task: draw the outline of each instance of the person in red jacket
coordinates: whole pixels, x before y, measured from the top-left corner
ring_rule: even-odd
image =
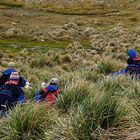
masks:
[[[56,78],[52,78],[50,81],[50,82],[46,87],[42,88],[40,92],[36,94],[35,99],[36,102],[45,101],[46,101],[47,104],[54,104],[55,103],[58,96],[61,92],[59,86],[59,79]]]

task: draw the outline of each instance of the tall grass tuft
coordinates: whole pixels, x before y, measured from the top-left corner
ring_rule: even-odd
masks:
[[[81,67],[83,68],[77,70],[76,73],[77,76],[79,73],[79,78],[84,78],[89,81],[92,82],[97,82],[98,80],[103,78],[103,75],[98,73],[96,70],[95,66],[90,67],[92,66],[90,66],[85,67],[87,68],[83,67],[85,68]]]
[[[8,117],[4,119],[2,119],[0,130],[0,138],[4,140],[34,140],[43,139],[45,132],[47,129],[52,123],[54,118],[54,114],[51,109],[50,109],[44,105],[41,104],[37,105],[33,103],[27,103],[26,105],[22,106],[18,106],[14,109],[10,111]]]
[[[115,72],[123,68],[125,68],[125,66],[119,61],[112,60],[112,58],[107,58],[109,57],[105,58],[104,60],[98,62],[97,65],[96,71],[101,74],[101,73],[105,75],[109,74],[110,73]]]
[[[135,85],[135,82],[129,77],[117,76],[119,77],[108,78],[110,79],[105,79],[101,81],[98,81],[96,84],[96,85],[98,88],[99,89],[105,92],[109,92],[114,96],[118,96],[127,97],[131,96],[131,93],[130,93],[132,89]]]
[[[45,60],[43,59],[39,59],[41,58],[37,59],[36,59],[31,62],[31,67],[34,68],[34,67],[41,68],[45,66],[46,64]]]
[[[58,109],[62,110],[60,111],[68,112],[70,108],[76,106],[82,102],[91,92],[93,90],[92,87],[92,86],[88,81],[84,80],[80,79],[82,80],[79,80],[73,81],[66,86],[63,91],[64,93],[65,94],[61,94],[63,95],[59,97],[56,105]]]

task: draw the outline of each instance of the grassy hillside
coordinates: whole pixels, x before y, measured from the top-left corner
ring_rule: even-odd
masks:
[[[1,140],[86,140],[133,140],[140,139],[140,111],[139,107],[140,97],[140,84],[138,80],[133,80],[129,77],[125,77],[121,76],[107,79],[106,76],[111,73],[126,67],[127,49],[135,49],[139,55],[140,51],[140,0],[120,0],[116,1],[102,0],[81,2],[80,0],[70,2],[65,0],[60,1],[54,0],[33,1],[13,0],[0,0],[0,72],[8,67],[9,62],[16,62],[16,68],[20,69],[22,76],[26,78],[31,84],[32,88],[28,90],[24,89],[26,94],[27,102],[24,106],[18,106],[14,109],[10,111],[7,118],[1,118],[0,137]],[[53,106],[48,106],[44,103],[36,104],[33,100],[34,95],[41,88],[40,85],[43,81],[47,82],[54,77],[58,77],[61,83],[61,87],[63,94],[58,98],[57,103]]]

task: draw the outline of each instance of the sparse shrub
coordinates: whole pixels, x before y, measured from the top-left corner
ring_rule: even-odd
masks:
[[[51,60],[46,60],[46,66],[51,67],[55,65],[55,64],[56,63]]]
[[[64,55],[66,56],[62,57],[62,62],[67,63],[71,63],[72,60],[70,56],[68,55]]]
[[[67,63],[71,63],[72,62],[72,58],[68,55],[66,54],[64,55],[57,55],[54,57],[54,61],[58,63],[59,64]]]
[[[63,64],[62,67],[62,69],[66,71],[70,71],[71,69],[70,65],[68,64]]]
[[[32,60],[31,65],[32,68],[36,67],[37,68],[41,68],[45,66],[46,65],[46,61],[45,58],[41,57],[43,58],[37,58]]]
[[[61,57],[60,55],[56,55],[54,58],[54,61],[58,63],[59,64],[61,64],[61,60],[62,62]]]

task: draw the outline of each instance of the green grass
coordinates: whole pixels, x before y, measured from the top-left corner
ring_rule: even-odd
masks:
[[[62,106],[65,101],[66,101],[65,105],[69,105],[69,103],[72,103],[72,106],[68,106],[69,112],[67,112],[66,116],[62,115],[63,116],[56,120],[56,125],[52,126],[51,130],[47,132],[47,134],[46,138],[51,139],[58,138],[62,139],[75,140],[86,140],[84,139],[91,140],[97,140],[100,135],[100,130],[99,132],[97,131],[101,129],[105,131],[112,128],[117,129],[120,127],[124,127],[124,129],[127,125],[127,120],[125,123],[126,117],[126,111],[122,103],[123,103],[121,99],[115,96],[111,96],[113,95],[108,92],[105,92],[100,90],[99,86],[93,86],[93,89],[89,88],[90,92],[88,95],[85,91],[83,91],[81,87],[81,92],[73,93],[75,94],[73,96],[70,88],[66,89],[70,91],[69,96],[70,97],[74,99],[70,100],[66,100],[66,96],[68,96],[68,95],[64,95],[63,94],[61,103],[58,101]],[[77,99],[77,97],[81,97],[80,96],[82,97]],[[77,106],[74,105],[77,103]],[[85,96],[82,95],[85,94]]]
[[[29,48],[39,47],[41,51],[42,52],[46,52],[46,50],[51,49],[63,49],[67,47],[68,43],[69,42],[61,41],[48,41],[50,40],[42,42],[37,41],[33,41],[29,39],[20,37],[14,37],[16,38],[12,37],[14,38],[9,38],[1,39],[0,41],[0,45],[2,49],[7,51],[12,52],[12,50],[15,51],[13,50],[17,50],[17,51],[22,49],[24,48],[31,49]],[[17,46],[17,48],[15,48],[13,47],[12,49],[12,46]]]
[[[125,129],[126,131],[130,128],[132,124],[139,126],[139,118],[138,105],[135,99],[140,97],[139,90],[139,84],[128,78],[121,78],[123,77],[108,79],[107,80],[98,78],[98,82],[87,78],[89,68],[85,69],[72,71],[69,73],[59,72],[59,70],[55,68],[50,69],[45,67],[41,68],[34,68],[29,70],[29,66],[23,66],[27,70],[23,73],[29,78],[33,77],[34,80],[30,79],[32,82],[40,84],[40,80],[45,80],[47,83],[51,77],[58,76],[61,82],[61,86],[63,94],[59,96],[56,104],[53,108],[49,108],[40,104],[28,103],[22,107],[18,106],[13,110],[10,113],[7,118],[1,120],[0,137],[2,140],[9,139],[14,140],[12,139],[20,140],[24,139],[31,140],[41,139],[42,140],[47,139],[51,140],[55,139],[82,140],[86,139],[89,140],[100,139],[101,133],[101,129],[105,133],[114,129],[120,133],[118,129]],[[33,98],[34,94],[39,90],[39,86],[37,90],[34,85],[34,89],[28,91],[27,89],[26,93],[29,99]],[[82,70],[84,70],[84,74]]]
[[[30,49],[35,48],[32,50],[36,50],[31,52],[37,52],[35,51],[39,52],[39,51],[43,53],[50,49],[63,49],[67,48],[67,47],[70,42],[66,41],[56,40],[51,41],[51,40],[40,42],[42,41],[35,41],[28,39],[30,38],[16,37],[13,37],[9,38],[4,38],[0,40],[0,45],[1,49],[8,53],[16,52],[16,53],[23,49],[24,48]],[[81,44],[84,46],[82,47],[86,49],[90,48],[90,42],[87,40],[81,40]]]

